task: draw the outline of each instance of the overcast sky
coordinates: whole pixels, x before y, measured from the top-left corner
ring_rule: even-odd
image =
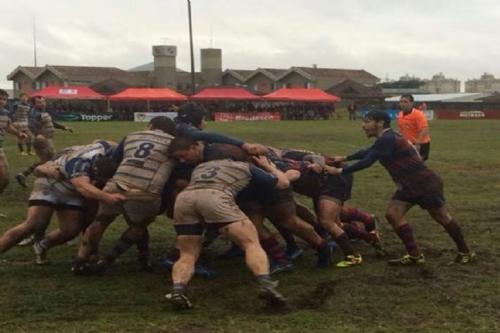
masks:
[[[198,70],[199,49],[212,46],[223,50],[223,68],[252,69],[259,67],[288,68],[292,66],[310,66],[315,63],[320,67],[364,69],[383,79],[387,77],[395,80],[406,73],[426,79],[441,71],[445,76],[462,80],[477,78],[485,71],[500,78],[500,45],[498,41],[500,20],[500,0],[354,0],[346,1],[322,0],[191,0],[196,66]],[[33,66],[33,17],[36,21],[38,64],[67,65],[112,66],[126,69],[152,61],[151,45],[165,44],[178,46],[177,66],[189,71],[189,50],[187,0],[14,0],[0,0],[3,21],[0,25],[0,87],[12,88],[6,77],[17,65]]]

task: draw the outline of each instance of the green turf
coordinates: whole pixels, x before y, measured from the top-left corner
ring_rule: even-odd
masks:
[[[429,165],[443,176],[450,209],[478,254],[477,263],[466,267],[446,266],[455,253],[449,237],[417,207],[410,212],[409,218],[428,261],[423,268],[391,268],[375,257],[367,246],[361,243],[355,245],[364,255],[365,263],[359,267],[343,270],[336,269],[318,270],[313,268],[315,257],[311,250],[297,260],[295,272],[279,276],[282,291],[292,300],[293,312],[278,315],[265,313],[254,295],[254,284],[241,259],[223,260],[212,258],[228,244],[220,240],[206,252],[208,265],[218,271],[218,277],[209,280],[196,277],[190,285],[190,295],[197,308],[188,313],[175,313],[161,300],[169,288],[169,274],[159,271],[152,274],[138,272],[135,266],[135,251],[129,251],[105,276],[86,278],[72,276],[68,265],[76,247],[66,245],[52,250],[49,254],[52,264],[44,267],[34,267],[32,248],[15,248],[0,257],[0,332],[321,332],[500,332],[500,300],[497,295],[500,290],[500,249],[497,232],[500,222],[498,203],[500,162],[500,121],[483,121],[435,121],[431,123],[432,145]],[[303,148],[331,154],[345,154],[371,143],[361,132],[361,123],[344,120],[318,121],[210,123],[208,129],[279,147]],[[394,189],[388,175],[378,164],[355,175],[352,204],[383,216],[385,205]],[[56,132],[56,145],[60,148],[66,145],[87,143],[96,138],[118,139],[130,131],[140,129],[142,124],[122,122],[104,123],[72,123],[77,132],[73,135],[65,132]],[[8,217],[0,219],[0,232],[22,220],[26,210],[26,199],[29,193],[13,182],[0,198],[0,211]],[[169,221],[162,216],[151,228],[154,255],[160,256],[173,243],[173,232]],[[8,138],[6,148],[12,175],[35,158],[18,156],[13,139]],[[382,222],[383,239],[389,251],[396,256],[403,252],[401,244],[386,224]],[[101,247],[108,248],[124,227],[123,221],[113,224]]]

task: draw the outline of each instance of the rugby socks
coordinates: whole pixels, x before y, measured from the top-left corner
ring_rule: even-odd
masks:
[[[184,295],[186,291],[186,284],[182,283],[173,283],[172,290],[172,294],[177,295]]]
[[[107,252],[105,256],[105,260],[109,263],[111,263],[130,248],[135,242],[125,236],[121,236],[119,240],[115,243],[114,247],[108,252]]]
[[[268,274],[263,274],[261,275],[257,275],[256,278],[257,283],[261,286],[265,286],[272,285],[273,283],[273,281],[270,275]]]
[[[148,258],[149,256],[149,238],[150,240],[148,228],[146,230],[144,235],[138,242],[137,240],[136,245],[138,253],[138,257],[141,258]]]
[[[18,143],[18,146],[19,152],[23,153],[24,151],[24,147],[22,143]]]
[[[260,242],[262,247],[269,256],[271,258],[277,263],[280,264],[285,264],[289,263],[289,261],[283,248],[279,242],[274,237],[270,237],[266,239],[261,239]]]
[[[406,223],[396,228],[395,231],[399,237],[402,241],[409,255],[413,257],[418,257],[421,253],[417,245],[416,241],[414,237],[412,227],[408,224]]]
[[[459,225],[453,220],[452,220],[446,225],[444,225],[444,228],[456,244],[458,251],[462,253],[468,253],[471,251],[470,250],[465,241],[463,235],[462,231]]]
[[[343,223],[342,229],[343,229],[350,239],[361,239],[368,243],[372,242],[372,237],[365,229],[365,228],[355,223]]]
[[[28,153],[30,154],[32,150],[32,144],[33,143],[30,142],[26,143],[27,154]]]
[[[355,221],[362,222],[365,226],[367,232],[371,231],[375,229],[375,223],[373,215],[367,213],[359,209],[352,207],[342,207],[341,213],[340,217],[343,222],[350,222]]]
[[[343,252],[345,256],[352,255],[354,255],[354,252],[350,242],[349,238],[345,232],[344,232],[339,236],[335,237],[333,240],[336,242]]]
[[[292,233],[288,230],[282,227],[275,225],[275,227],[278,231],[284,240],[285,240],[287,248],[297,248],[298,246]]]

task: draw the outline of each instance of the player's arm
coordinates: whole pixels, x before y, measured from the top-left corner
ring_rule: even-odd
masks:
[[[384,156],[387,156],[391,154],[395,146],[395,142],[393,137],[380,137],[370,148],[359,151],[351,155],[346,157],[345,160],[353,160],[358,159],[358,161],[352,164],[342,168],[338,168],[330,166],[325,166],[325,172],[335,175],[355,172],[369,167],[377,161]]]
[[[108,193],[101,190],[94,186],[91,182],[90,177],[86,176],[80,176],[71,179],[70,181],[79,193],[86,198],[91,199],[102,201],[109,204],[113,204],[122,201],[126,200],[126,198],[123,194],[117,193]]]
[[[424,143],[423,141],[425,137],[429,135],[430,131],[429,130],[427,119],[423,113],[420,113],[420,115],[417,119],[417,124],[418,132],[416,138],[415,145],[417,149],[418,149],[420,145]]]
[[[73,133],[73,129],[71,127],[67,126],[65,126],[53,120],[52,122],[55,129],[59,129],[70,132],[71,133]]]
[[[14,126],[12,122],[9,121],[9,123],[7,127],[5,129],[6,132],[19,138],[20,139],[25,139],[29,136],[27,134],[20,131]]]
[[[234,145],[240,147],[244,150],[251,155],[262,155],[266,153],[268,149],[264,146],[259,144],[253,144],[245,142],[239,139],[227,136],[222,134],[210,132],[206,132],[196,128],[192,127],[186,127],[182,134],[197,141],[203,141],[207,143],[214,143],[229,144]]]
[[[36,167],[34,171],[34,175],[37,177],[43,177],[50,178],[58,180],[62,180],[64,179],[64,175],[60,172],[59,168],[55,165],[53,161],[49,161]]]
[[[251,166],[252,175],[255,180],[260,183],[266,183],[264,182],[273,183],[274,181],[274,187],[278,189],[284,189],[290,187],[290,182],[287,176],[268,161],[267,157],[260,155],[262,156],[254,156],[253,158],[256,164],[261,168],[267,172],[267,174],[258,168]],[[276,180],[265,177],[267,176],[269,177],[269,174],[272,175]]]

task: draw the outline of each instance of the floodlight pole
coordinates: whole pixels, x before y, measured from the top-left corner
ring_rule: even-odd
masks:
[[[193,43],[192,30],[191,9],[191,4],[190,0],[187,0],[188,8],[189,29],[190,44],[190,48],[191,68],[191,79],[192,93],[194,96],[195,92],[195,78],[194,57]]]

